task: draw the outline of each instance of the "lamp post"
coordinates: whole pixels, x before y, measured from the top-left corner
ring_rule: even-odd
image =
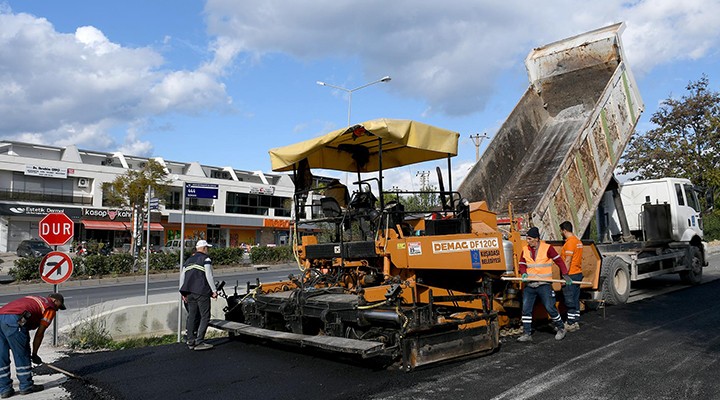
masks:
[[[377,80],[360,86],[352,89],[349,89],[319,81],[315,82],[321,86],[325,86],[333,88],[344,91],[348,93],[348,109],[347,126],[350,126],[351,122],[351,113],[352,93],[359,90],[364,88],[378,83],[387,82],[391,80],[391,76],[386,76],[382,78]]]

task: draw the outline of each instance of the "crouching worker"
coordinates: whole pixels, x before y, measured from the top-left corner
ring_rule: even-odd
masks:
[[[519,261],[519,270],[524,281],[529,281],[523,290],[522,322],[523,326],[523,333],[517,340],[521,342],[532,342],[532,316],[535,300],[539,297],[557,330],[555,340],[562,340],[566,334],[563,321],[555,305],[555,294],[550,282],[541,281],[552,279],[552,266],[553,262],[557,264],[563,277],[568,285],[572,284],[567,268],[561,257],[554,248],[545,242],[540,240],[540,235],[538,227],[531,227],[526,234],[527,245],[523,247],[522,255]]]
[[[52,293],[46,297],[36,296],[27,296],[13,301],[0,308],[0,398],[7,398],[15,394],[11,378],[10,351],[12,349],[16,372],[19,383],[19,394],[27,394],[42,391],[45,387],[34,384],[31,368],[31,363],[42,364],[42,360],[38,355],[39,348],[42,343],[46,329],[51,323],[55,317],[57,310],[65,310],[64,297],[58,293]],[[37,329],[30,349],[29,331]]]

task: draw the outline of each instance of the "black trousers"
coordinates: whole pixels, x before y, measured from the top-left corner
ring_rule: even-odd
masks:
[[[210,296],[190,293],[187,297],[188,314],[186,326],[187,334],[187,340],[188,344],[199,344],[204,340],[210,318],[211,311],[210,306]]]

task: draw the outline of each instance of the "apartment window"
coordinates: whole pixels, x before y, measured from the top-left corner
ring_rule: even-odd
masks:
[[[275,209],[274,216],[290,216],[290,210],[285,208],[286,198],[265,195],[244,193],[228,192],[226,199],[226,213],[254,215],[261,215],[268,216],[270,208]]]

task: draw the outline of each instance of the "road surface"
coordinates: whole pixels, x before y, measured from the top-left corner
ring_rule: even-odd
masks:
[[[73,399],[157,399],[180,398],[341,399],[540,399],[555,398],[578,399],[692,399],[717,398],[720,388],[717,372],[720,366],[720,310],[717,299],[720,288],[720,280],[714,280],[695,287],[676,285],[674,291],[638,300],[626,305],[608,307],[605,316],[599,312],[583,313],[582,330],[570,334],[561,342],[554,341],[552,332],[537,332],[532,344],[516,343],[513,337],[503,338],[500,350],[492,355],[436,365],[406,373],[352,360],[342,360],[335,356],[235,339],[214,339],[215,349],[203,352],[193,352],[178,344],[120,351],[70,355],[55,364],[88,379],[89,383],[71,379],[63,383]],[[705,271],[717,274],[720,256],[716,254],[709,259],[712,266]]]

